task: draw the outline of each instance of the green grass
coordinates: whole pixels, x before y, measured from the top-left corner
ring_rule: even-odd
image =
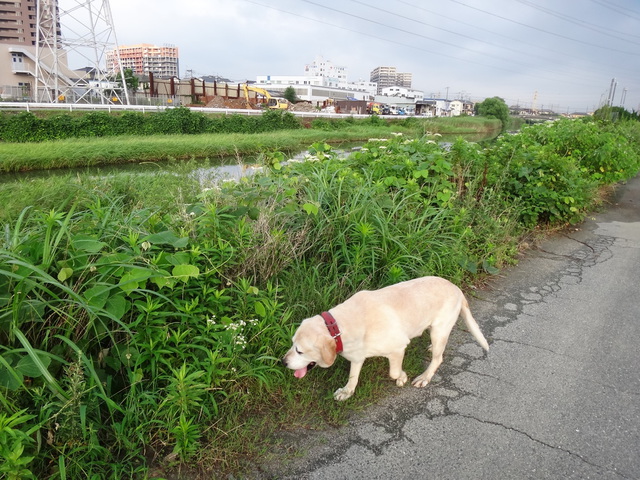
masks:
[[[391,133],[391,128],[375,128],[355,127],[350,129],[328,133],[320,130],[304,130],[282,131],[260,134],[213,134],[150,136],[144,137],[130,136],[95,138],[84,138],[23,144],[9,143],[0,143],[0,172],[15,172],[42,169],[69,168],[135,162],[198,158],[213,158],[243,154],[253,154],[265,151],[296,151],[317,141],[342,142],[367,139],[371,134]]]
[[[66,176],[2,184],[3,209],[0,243],[0,403],[8,415],[0,416],[0,458],[14,476],[85,478],[144,478],[152,469],[159,477],[190,469],[209,477],[241,475],[248,461],[266,455],[279,433],[339,425],[397,387],[388,379],[385,359],[367,360],[356,395],[340,405],[331,396],[348,378],[348,363],[340,358],[333,369],[316,369],[300,381],[278,363],[301,319],[331,307],[362,288],[374,288],[426,274],[445,276],[464,288],[514,261],[521,235],[536,228],[579,221],[594,204],[594,186],[610,184],[636,174],[640,168],[639,124],[614,125],[565,121],[549,126],[530,127],[485,147],[459,140],[444,149],[428,138],[390,135],[387,141],[372,141],[347,158],[339,158],[326,143],[312,144],[308,161],[281,165],[273,154],[263,173],[235,182],[202,184],[190,174],[189,162],[174,161],[159,175]],[[423,369],[427,335],[410,348],[405,368],[412,377]],[[18,210],[12,198],[31,191]],[[32,441],[36,434],[47,442]]]
[[[427,131],[433,133],[468,134],[495,131],[495,121],[465,117],[454,122],[449,119],[440,119],[429,121],[414,119],[392,122],[381,121],[374,124],[360,122],[355,124],[342,120],[339,127],[332,127],[332,122],[323,122],[329,129],[300,129],[251,134],[203,134],[189,135],[185,134],[167,135],[100,137],[77,138],[33,143],[0,143],[0,173],[80,167],[137,162],[198,158],[214,158],[238,155],[256,154],[266,151],[298,151],[316,142],[329,142],[333,144],[355,141],[363,141],[373,137],[389,136],[393,132],[401,132],[414,136],[424,135]]]
[[[501,130],[501,125],[500,121],[496,119],[491,119],[484,117],[461,117],[443,117],[427,120],[426,119],[424,129],[437,133],[450,135],[457,134],[488,133]]]

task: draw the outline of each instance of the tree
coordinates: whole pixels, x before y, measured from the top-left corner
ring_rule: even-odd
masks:
[[[131,92],[134,93],[136,92],[139,86],[139,80],[133,73],[132,69],[124,69],[124,76],[126,88]],[[122,85],[121,76],[119,72],[116,77],[116,81]]]
[[[502,124],[502,131],[506,130],[510,122],[510,116],[509,109],[504,100],[499,97],[486,98],[483,102],[481,102],[476,104],[475,109],[477,115],[486,117],[499,119]]]
[[[283,97],[287,100],[292,103],[297,103],[299,100],[295,91],[294,87],[290,86],[289,86],[284,90],[283,95]]]
[[[609,106],[607,105],[600,108],[594,112],[594,117],[599,120],[608,121],[629,120],[633,119],[640,120],[640,117],[637,112],[630,112],[621,107]]]

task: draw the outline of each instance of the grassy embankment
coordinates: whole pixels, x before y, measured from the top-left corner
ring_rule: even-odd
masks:
[[[458,134],[488,134],[499,131],[501,125],[496,120],[468,117],[458,119],[418,120],[370,123],[362,121],[355,123],[341,122],[337,128],[330,121],[317,121],[317,128],[284,130],[252,134],[228,133],[134,136],[129,135],[83,138],[74,138],[33,143],[0,143],[0,173],[34,170],[80,167],[137,162],[205,158],[213,159],[237,155],[253,155],[268,151],[292,152],[301,150],[318,141],[340,144],[344,142],[363,141],[373,137],[387,136],[394,132],[402,132],[411,136],[422,135],[428,132],[453,135]]]
[[[148,197],[154,199],[154,205],[164,205],[167,200],[166,176],[155,175],[164,172],[184,177],[197,166],[215,165],[221,158],[236,157],[239,164],[273,152],[299,152],[315,142],[327,142],[333,145],[389,136],[394,132],[401,132],[412,139],[430,132],[451,135],[487,134],[498,133],[501,124],[497,120],[469,117],[458,119],[439,119],[435,120],[403,119],[396,121],[341,121],[315,120],[311,128],[302,128],[250,134],[232,133],[154,135],[128,135],[73,138],[35,142],[0,142],[0,173],[26,172],[36,170],[52,170],[137,163],[147,163],[148,174],[134,175],[124,173],[115,176],[108,172],[108,177],[96,181],[97,172],[87,175],[76,172],[48,177],[43,176],[5,179],[0,175],[0,192],[6,200],[0,209],[0,220],[14,218],[28,205],[38,205],[44,209],[56,208],[65,202],[70,189],[85,188],[104,182],[113,184],[110,189],[123,195],[131,195],[133,190],[144,190]],[[195,194],[201,186],[196,181],[182,187],[191,194]],[[169,161],[159,169],[153,168],[151,162]]]
[[[640,168],[640,129],[639,122],[616,124],[564,120],[551,126],[528,127],[485,148],[461,140],[445,151],[428,137],[389,136],[387,141],[373,141],[347,159],[339,159],[324,142],[312,145],[310,161],[283,166],[278,153],[265,153],[266,173],[202,191],[202,180],[180,174],[183,162],[159,175],[73,178],[53,191],[39,186],[23,213],[13,211],[3,222],[0,256],[0,402],[4,411],[0,458],[10,473],[30,471],[38,478],[130,478],[148,474],[150,466],[194,468],[214,477],[223,470],[239,472],[249,456],[258,467],[272,447],[277,430],[315,429],[342,423],[395,386],[386,380],[386,362],[375,360],[366,363],[357,395],[341,405],[332,400],[331,392],[345,383],[348,363],[340,360],[331,370],[316,369],[299,382],[278,364],[300,319],[330,307],[359,289],[376,287],[427,274],[440,275],[466,286],[514,261],[520,238],[536,227],[579,221],[596,204],[598,188],[634,176]],[[426,337],[407,355],[406,371],[413,376],[421,370]],[[8,183],[3,185],[3,200],[15,194]]]

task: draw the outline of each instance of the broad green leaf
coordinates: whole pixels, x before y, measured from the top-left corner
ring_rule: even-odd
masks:
[[[51,363],[51,357],[38,353],[36,354],[41,365],[39,368],[38,361],[31,356],[27,355],[20,359],[17,364],[15,370],[19,372],[25,376],[34,378],[42,376],[44,373],[41,369],[43,365],[46,369]]]
[[[174,233],[170,231],[163,231],[146,236],[141,240],[147,241],[153,244],[171,244],[180,238]]]
[[[260,210],[256,207],[250,207],[248,211],[248,215],[252,220],[256,220],[259,218]]]
[[[132,292],[138,288],[142,288],[146,283],[147,279],[152,276],[152,272],[148,270],[140,268],[134,268],[124,274],[121,278],[119,283],[119,287],[124,291],[128,293]]]
[[[483,260],[483,269],[488,273],[492,275],[499,273],[499,269],[491,265],[485,260]]]
[[[163,231],[145,237],[141,240],[148,242],[152,244],[167,244],[172,246],[176,248],[183,248],[188,245],[189,237],[178,237],[174,232],[168,231]]]
[[[172,290],[176,283],[176,279],[168,276],[155,276],[150,279],[151,283],[152,282],[156,285],[161,289],[165,287],[171,288]]]
[[[257,315],[264,318],[266,315],[266,310],[264,306],[260,301],[256,302],[254,307]]]
[[[196,278],[200,272],[199,268],[193,265],[185,264],[181,264],[183,265],[178,265],[173,268],[172,273],[173,276],[186,283],[191,277]]]
[[[63,282],[69,278],[73,275],[73,269],[68,267],[63,267],[59,272],[57,276],[58,280],[62,281]]]
[[[106,285],[97,285],[86,290],[83,295],[89,304],[90,305],[99,308],[103,308],[108,297],[109,297],[110,287]]]
[[[319,210],[318,206],[310,203],[304,203],[303,208],[308,215],[312,215],[316,216],[318,214]]]
[[[83,235],[75,235],[72,240],[71,243],[74,249],[85,252],[90,253],[96,253],[102,250],[102,249],[108,245],[94,237]]]
[[[124,296],[120,294],[118,294],[108,298],[105,308],[111,315],[118,319],[122,318],[126,312],[128,308],[128,302]]]

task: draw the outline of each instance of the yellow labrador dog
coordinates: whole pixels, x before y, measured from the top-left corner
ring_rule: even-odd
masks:
[[[466,299],[459,288],[444,278],[429,276],[406,281],[374,291],[361,291],[329,311],[303,320],[292,338],[293,345],[282,359],[283,365],[295,371],[296,378],[302,378],[315,365],[326,368],[331,366],[339,353],[351,363],[348,383],[334,393],[335,400],[345,400],[352,396],[357,385],[360,372],[366,358],[380,356],[388,358],[390,366],[389,374],[398,386],[403,386],[409,378],[402,368],[405,350],[412,338],[420,336],[426,329],[430,329],[432,359],[427,369],[412,382],[415,387],[426,387],[443,360],[443,353],[451,331],[459,316],[464,318],[467,328],[479,344],[488,352],[489,346],[470,310]]]

